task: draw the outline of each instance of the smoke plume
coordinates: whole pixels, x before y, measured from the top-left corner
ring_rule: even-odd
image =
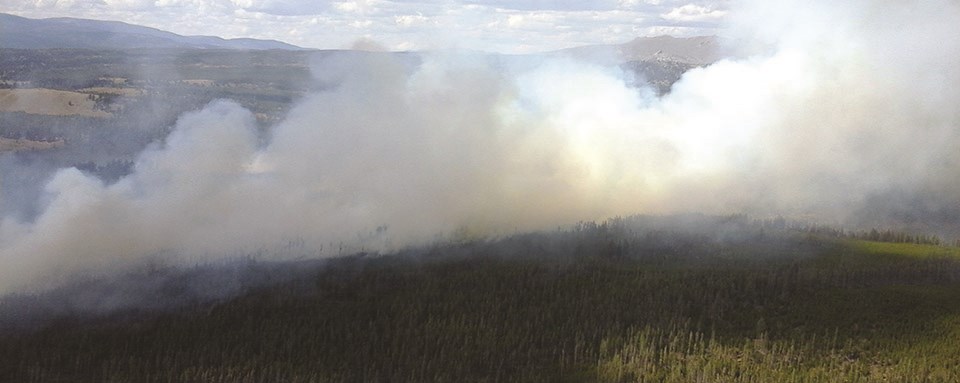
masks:
[[[628,214],[683,212],[777,214],[850,224],[910,224],[929,222],[941,229],[960,216],[960,129],[960,64],[959,4],[954,1],[743,1],[735,3],[727,32],[738,43],[739,57],[689,71],[664,97],[635,86],[620,69],[561,59],[513,58],[473,54],[434,54],[415,60],[388,53],[333,53],[317,59],[314,72],[329,88],[306,97],[263,140],[250,113],[230,101],[219,101],[181,117],[170,135],[141,154],[131,175],[108,185],[75,169],[62,169],[46,184],[40,215],[28,222],[7,217],[0,226],[0,291],[27,286],[38,279],[134,264],[145,258],[207,259],[260,252],[282,256],[325,256],[363,249],[377,251],[459,235],[503,234]]]

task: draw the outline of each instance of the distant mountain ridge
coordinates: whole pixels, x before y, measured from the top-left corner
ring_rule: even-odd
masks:
[[[548,54],[607,65],[618,65],[622,68],[637,75],[636,82],[653,88],[661,95],[669,92],[673,85],[690,69],[706,66],[727,57],[734,57],[729,40],[714,36],[679,37],[665,36],[639,37],[623,44],[590,45],[575,47],[552,52]]]
[[[0,48],[39,49],[63,48],[68,49],[131,49],[154,48],[233,49],[263,50],[267,49],[300,50],[304,48],[274,40],[263,40],[247,38],[228,39],[212,36],[184,36],[158,29],[121,22],[71,18],[31,19],[13,15],[0,13]]]
[[[716,62],[727,55],[722,39],[715,36],[678,37],[666,36],[658,36],[654,37],[639,37],[626,43],[610,45],[592,45],[582,46],[561,50],[556,53],[581,58],[608,60],[615,62],[631,62],[668,61],[700,66]]]

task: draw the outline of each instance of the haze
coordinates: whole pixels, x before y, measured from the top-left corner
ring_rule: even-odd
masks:
[[[738,42],[739,55],[687,73],[661,98],[618,68],[569,59],[454,53],[428,55],[415,65],[397,55],[333,55],[316,62],[312,72],[332,87],[306,97],[260,141],[252,114],[231,101],[219,101],[181,118],[168,138],[150,147],[138,159],[133,173],[110,185],[75,169],[62,169],[48,182],[42,212],[31,221],[8,217],[0,227],[0,279],[5,289],[20,288],[37,279],[134,263],[148,257],[194,260],[213,259],[264,250],[276,256],[330,255],[333,247],[379,251],[451,237],[492,235],[540,229],[626,214],[692,212],[780,215],[856,225],[918,225],[929,231],[956,233],[958,174],[960,79],[960,40],[955,27],[960,7],[955,1],[894,2],[886,1],[751,1],[733,3],[722,34]],[[272,250],[293,239],[306,243],[295,255]]]

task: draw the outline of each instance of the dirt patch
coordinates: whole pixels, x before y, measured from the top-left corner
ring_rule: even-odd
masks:
[[[93,94],[38,88],[33,89],[0,89],[0,112],[22,112],[32,114],[65,116],[70,115],[76,115],[92,117],[111,117],[110,113],[97,109]]]
[[[0,138],[0,152],[32,151],[54,149],[64,147],[64,140],[61,139],[53,141],[39,141],[23,139],[16,139]]]
[[[100,77],[97,79],[104,81],[109,81],[113,84],[116,85],[120,85],[124,84],[128,82],[128,79],[120,77]]]
[[[188,79],[184,80],[181,80],[181,83],[194,86],[205,87],[210,87],[215,85],[215,82],[213,80],[201,79]]]
[[[123,96],[128,97],[138,97],[144,94],[143,90],[136,88],[122,88],[100,87],[93,87],[89,88],[78,89],[79,93],[80,92],[92,94],[107,94]]]

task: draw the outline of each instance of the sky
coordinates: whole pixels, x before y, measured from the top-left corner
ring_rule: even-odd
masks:
[[[278,40],[309,48],[327,49],[352,48],[399,50],[459,49],[506,53],[531,53],[591,44],[623,43],[639,36],[673,35],[678,37],[715,34],[728,10],[730,0],[358,0],[351,1],[306,0],[0,0],[0,12],[32,18],[71,17],[122,21],[161,29],[184,35],[213,35],[227,38],[246,37]]]

